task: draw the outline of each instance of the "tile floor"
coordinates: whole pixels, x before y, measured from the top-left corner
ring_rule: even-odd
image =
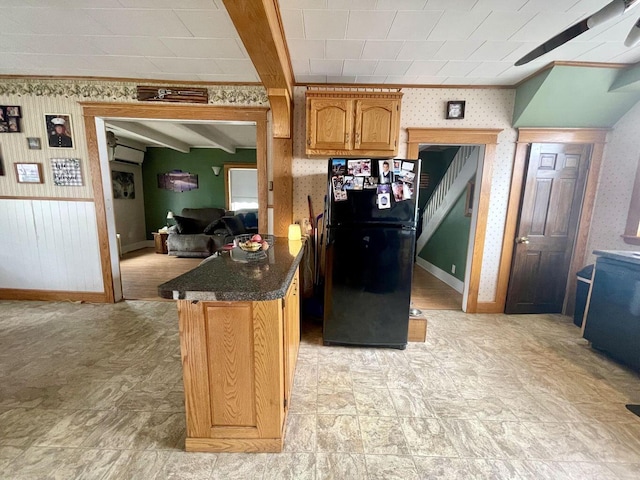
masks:
[[[322,347],[319,326],[306,324],[288,422],[285,452],[278,454],[198,454],[182,452],[185,433],[176,309],[173,303],[131,301],[113,305],[29,302],[0,302],[0,478],[5,479],[392,479],[640,479],[640,419],[623,408],[628,401],[640,403],[640,377],[591,350],[567,317],[548,315],[468,315],[453,311],[429,311],[428,342],[410,345],[405,351]]]

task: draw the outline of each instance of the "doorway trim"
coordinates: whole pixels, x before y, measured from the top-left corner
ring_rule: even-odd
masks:
[[[109,237],[102,168],[101,164],[99,142],[96,127],[96,121],[106,118],[129,119],[196,120],[248,121],[256,123],[256,163],[258,170],[259,224],[267,225],[267,205],[268,201],[267,180],[267,115],[268,107],[228,107],[209,105],[190,105],[109,103],[89,102],[80,102],[83,112],[85,130],[96,215],[99,247],[104,288],[104,302],[113,303],[119,300],[114,283],[114,261],[118,259],[112,255],[116,250],[112,244],[116,240]]]
[[[420,144],[480,145],[484,145],[485,151],[481,179],[475,181],[479,189],[479,196],[477,222],[474,237],[473,253],[470,268],[468,291],[466,305],[463,305],[463,310],[468,313],[476,313],[485,310],[484,303],[478,304],[478,296],[489,205],[492,173],[495,160],[498,136],[503,129],[443,129],[421,128],[407,128],[408,137],[407,142],[407,159],[418,159]]]
[[[589,144],[593,145],[574,248],[570,265],[565,296],[563,304],[563,313],[573,312],[576,283],[575,277],[577,272],[582,266],[588,254],[586,250],[596,195],[599,176],[607,134],[611,129],[561,129],[519,128],[505,225],[496,292],[496,301],[486,306],[485,313],[504,313],[514,249],[514,241],[520,209],[520,203],[525,177],[529,145],[533,143]]]

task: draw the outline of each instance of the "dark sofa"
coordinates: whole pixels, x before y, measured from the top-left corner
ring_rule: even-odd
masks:
[[[236,214],[221,208],[184,208],[179,216],[173,216],[176,224],[170,228],[167,240],[168,254],[180,257],[208,257],[228,243],[233,241],[234,236],[246,233],[252,233],[257,232],[257,221],[255,226],[251,224],[253,216],[248,211]],[[248,225],[244,226],[246,218]]]

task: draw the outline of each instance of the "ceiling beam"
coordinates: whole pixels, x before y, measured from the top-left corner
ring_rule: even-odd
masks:
[[[291,138],[291,107],[293,76],[287,44],[285,38],[277,0],[222,0],[263,84],[266,88],[272,108],[273,120],[273,132],[275,138]]]
[[[179,126],[199,136],[212,146],[216,148],[219,148],[228,153],[232,154],[236,154],[236,146],[225,136],[221,133],[212,125],[207,126],[199,124],[181,124]]]
[[[107,125],[126,132],[135,137],[140,139],[145,142],[151,142],[186,154],[190,152],[190,147],[188,144],[162,133],[140,124],[132,122],[124,122],[108,120]]]

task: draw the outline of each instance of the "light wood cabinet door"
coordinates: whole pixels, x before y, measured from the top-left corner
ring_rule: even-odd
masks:
[[[316,150],[346,150],[351,149],[353,124],[353,108],[351,99],[321,98],[313,98],[309,100],[307,111],[307,149]]]
[[[364,98],[366,99],[355,100],[355,121],[354,150],[363,150],[396,151],[397,147],[397,140],[399,129],[399,101],[394,99],[388,99]]]
[[[284,383],[285,393],[284,397],[288,406],[292,388],[300,341],[300,308],[299,285],[299,271],[297,271],[289,288],[284,300],[284,312],[283,316],[284,324],[283,328],[284,332]]]

